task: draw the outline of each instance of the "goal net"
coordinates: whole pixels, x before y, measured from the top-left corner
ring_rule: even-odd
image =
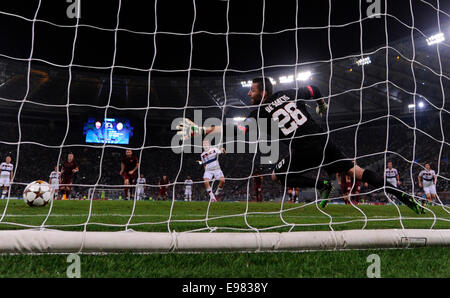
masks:
[[[131,1],[69,1],[55,4],[50,1],[37,0],[30,3],[4,1],[0,7],[0,31],[0,143],[2,199],[0,203],[0,252],[218,251],[264,251],[338,249],[450,245],[449,90],[449,6],[441,1],[347,1],[345,7],[339,1],[182,1],[146,1],[147,5]],[[270,139],[261,132],[263,118],[249,124],[245,119],[256,110],[270,111],[267,105],[252,105],[251,92],[254,78],[268,78],[275,92],[293,89],[297,96],[304,90],[321,90],[318,98],[291,98],[292,103],[265,124],[276,128]],[[28,207],[23,201],[24,188],[35,179],[56,183],[57,197],[44,207]],[[353,174],[327,171],[334,163],[351,162],[378,175],[384,182],[382,187],[370,185]],[[280,184],[272,180],[271,173],[288,162],[287,170],[279,174],[297,175],[315,183],[291,188],[283,180]],[[321,157],[316,166],[302,169],[301,164],[312,162],[293,155],[303,147]],[[414,211],[393,195],[391,184],[402,194],[413,197],[419,204]],[[295,135],[303,123],[302,119],[315,122],[322,131]],[[202,127],[223,128],[210,140],[208,153],[203,140],[213,135],[200,134]],[[325,154],[330,146],[344,155],[330,161]],[[325,146],[315,149],[308,144],[318,137],[326,139]],[[178,123],[195,123],[187,127],[190,138],[183,138]],[[329,194],[324,194],[318,186],[323,181],[333,186]],[[52,182],[51,171],[64,172]],[[284,99],[280,97],[271,106],[281,105]],[[304,105],[302,112],[295,105]]]

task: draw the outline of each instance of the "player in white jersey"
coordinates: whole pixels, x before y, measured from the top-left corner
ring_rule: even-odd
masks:
[[[190,176],[187,176],[187,178],[184,183],[185,185],[185,201],[192,201],[192,191],[193,181],[192,181]]]
[[[10,156],[6,156],[5,161],[6,162],[1,163],[0,166],[0,187],[4,187],[3,188],[1,199],[3,199],[6,197],[7,191],[10,186],[11,181],[12,183],[13,173],[13,169],[14,167],[10,160],[12,160]]]
[[[226,152],[224,148],[220,149],[214,147],[210,147],[209,141],[204,139],[203,143],[204,151],[201,155],[201,163],[203,164],[205,171],[203,177],[206,190],[209,195],[212,202],[217,202],[216,196],[220,195],[223,190],[225,179],[223,173],[220,168],[219,161],[218,159],[220,154],[225,154]],[[213,193],[209,183],[210,180],[214,180],[219,178],[219,184],[215,194]]]
[[[140,176],[136,181],[136,196],[137,200],[143,200],[145,196],[145,188],[146,180],[143,174],[140,174]]]
[[[55,166],[54,171],[51,172],[49,178],[49,183],[53,192],[53,194],[54,198],[58,199],[59,186],[61,178],[61,172],[59,171],[57,166]]]
[[[436,187],[437,177],[434,170],[432,170],[429,163],[428,163],[426,164],[425,165],[425,170],[423,170],[419,173],[418,178],[418,184],[420,188],[423,188],[423,190],[426,196],[427,200],[431,203],[436,199]],[[425,202],[422,203],[425,204]]]
[[[392,161],[388,161],[386,170],[385,171],[385,177],[386,181],[397,187],[401,184],[400,181],[398,171],[394,168],[393,167]]]

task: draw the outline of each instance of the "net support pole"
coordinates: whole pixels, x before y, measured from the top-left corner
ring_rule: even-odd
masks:
[[[416,229],[388,229],[384,230],[362,230],[299,232],[273,233],[275,232],[255,233],[177,233],[124,231],[120,232],[78,232],[47,230],[22,230],[0,231],[0,253],[63,253],[82,252],[86,253],[131,252],[180,252],[221,251],[225,252],[236,251],[291,251],[314,250],[334,250],[384,248],[402,248],[422,246],[450,246],[450,229],[442,230]]]

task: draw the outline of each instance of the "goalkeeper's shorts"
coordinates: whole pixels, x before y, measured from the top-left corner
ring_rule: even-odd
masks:
[[[310,136],[306,137],[303,137],[292,142],[291,149],[291,154],[279,160],[279,161],[274,170],[275,173],[282,183],[284,183],[285,179],[293,178],[297,175],[303,175],[311,170],[317,170],[318,168],[325,169],[328,174],[345,173],[354,166],[352,162],[346,158],[346,157],[329,139],[327,144],[326,141],[326,136]],[[325,157],[323,156],[325,144],[326,144],[325,153]]]

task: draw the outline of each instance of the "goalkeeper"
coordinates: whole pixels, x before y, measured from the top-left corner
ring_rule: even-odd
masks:
[[[327,111],[327,104],[321,96],[319,89],[314,86],[308,86],[303,88],[280,91],[274,94],[272,84],[268,78],[255,78],[247,95],[251,98],[252,105],[258,105],[258,109],[252,112],[247,119],[256,119],[260,118],[273,119],[279,128],[280,142],[290,147],[291,154],[279,160],[272,174],[272,179],[289,187],[316,187],[322,200],[321,206],[325,207],[332,189],[330,181],[324,180],[317,180],[303,176],[305,170],[320,167],[323,159],[323,168],[330,174],[343,173],[369,184],[376,188],[384,187],[384,180],[383,175],[379,175],[370,170],[360,168],[345,157],[339,149],[328,139],[327,143],[327,134],[311,117],[306,108],[304,100],[315,100],[317,104],[316,112],[321,116]],[[200,134],[221,133],[223,126],[201,127],[186,118],[177,126],[178,134],[185,138]],[[402,192],[386,181],[386,192],[394,195],[417,214],[424,213],[423,209],[414,198]],[[270,137],[270,126],[264,132]],[[246,125],[238,127],[246,133]]]

